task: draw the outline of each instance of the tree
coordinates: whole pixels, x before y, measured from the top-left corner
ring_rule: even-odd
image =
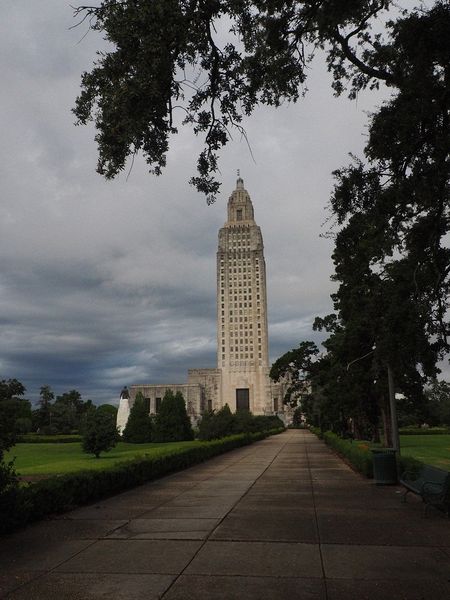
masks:
[[[219,439],[223,437],[228,436],[236,432],[236,415],[233,415],[227,403],[222,408],[217,411],[209,411],[204,413],[199,423],[199,440],[206,440]],[[247,411],[239,411],[241,414],[241,419],[246,419],[247,415],[251,414]]]
[[[50,407],[50,413],[51,425],[45,429],[50,433],[55,433],[66,434],[80,429],[84,416],[93,406],[92,400],[83,401],[81,394],[76,390],[71,390],[56,397],[55,401]]]
[[[148,412],[142,392],[138,392],[136,395],[135,402],[131,408],[128,420],[122,435],[123,440],[130,443],[149,443],[152,439],[152,420]]]
[[[292,407],[296,407],[303,395],[308,394],[314,370],[314,358],[319,352],[317,346],[312,341],[305,341],[300,343],[298,348],[293,349],[287,352],[274,362],[270,371],[270,377],[274,382],[284,381],[287,385],[284,402]]]
[[[46,386],[41,386],[40,390],[39,409],[35,413],[35,422],[38,428],[41,429],[49,427],[51,423],[51,406],[54,399],[54,394],[49,385],[44,385]]]
[[[161,403],[160,409],[155,419],[153,440],[157,442],[161,442],[184,441],[193,440],[194,436],[190,420],[187,414],[185,402],[182,393],[178,391],[174,395],[172,390],[168,389],[165,394]]]
[[[93,119],[97,130],[96,140],[99,148],[98,172],[111,179],[122,170],[128,157],[142,151],[152,173],[159,174],[165,165],[170,136],[178,132],[177,114],[184,114],[183,125],[192,126],[195,134],[204,136],[205,146],[198,160],[198,175],[190,181],[213,202],[219,188],[215,175],[218,169],[218,152],[230,140],[233,127],[245,135],[241,122],[260,104],[278,107],[286,100],[295,102],[303,92],[309,66],[317,50],[325,50],[329,70],[333,76],[333,89],[337,96],[348,88],[350,97],[355,98],[361,89],[378,87],[381,82],[394,89],[402,85],[410,62],[399,35],[403,24],[411,20],[418,22],[416,36],[428,26],[421,18],[428,12],[412,8],[391,15],[390,8],[397,8],[393,0],[232,0],[221,1],[155,0],[151,2],[131,0],[103,0],[99,6],[79,6],[74,13],[93,30],[101,32],[112,46],[100,54],[91,72],[82,74],[81,92],[73,112],[82,125]],[[435,12],[440,23],[440,36],[433,47],[443,44],[438,69],[442,68],[448,41],[447,6],[444,0],[437,0],[428,13]],[[390,18],[383,35],[373,25]],[[224,28],[228,23],[228,36],[223,40]]]
[[[106,452],[115,447],[119,438],[119,434],[115,423],[115,419],[112,415],[99,410],[92,406],[86,414],[83,430],[82,439],[82,447],[84,452],[90,454],[94,454],[96,458],[99,458],[101,452]]]
[[[297,407],[294,411],[293,416],[292,423],[294,427],[301,427],[303,422],[302,419],[302,409],[301,407]]]
[[[18,432],[16,424],[17,419],[29,416],[31,412],[30,403],[22,398],[26,390],[22,383],[16,379],[0,380],[0,461],[2,461],[4,452],[10,448],[16,443]]]
[[[44,428],[45,432],[51,435],[56,434],[67,434],[72,433],[78,430],[80,423],[78,419],[75,407],[57,400],[51,407],[51,423],[48,427]]]
[[[398,52],[390,59],[397,76],[397,93],[372,116],[364,161],[355,159],[350,166],[335,172],[337,181],[331,201],[332,212],[340,229],[336,235],[334,252],[335,278],[340,284],[333,300],[343,330],[339,338],[342,358],[351,363],[360,356],[370,356],[365,362],[369,380],[359,364],[350,369],[354,380],[363,388],[373,379],[377,383],[367,390],[364,411],[375,425],[377,420],[376,407],[381,414],[389,438],[386,372],[394,373],[396,388],[403,392],[408,410],[418,418],[424,414],[424,384],[438,374],[437,363],[449,349],[447,313],[449,305],[450,252],[445,243],[450,227],[448,200],[449,170],[448,156],[449,122],[448,68],[450,16],[448,7],[438,3],[433,9],[410,15],[393,26],[393,46]]]
[[[450,383],[443,381],[438,381],[436,378],[425,392],[426,402],[426,418],[422,420],[431,425],[445,425],[450,426]]]
[[[0,380],[0,495],[11,487],[17,485],[17,478],[14,469],[13,461],[9,462],[5,462],[4,458],[5,452],[11,448],[17,441],[17,437],[20,432],[18,425],[18,421],[26,416],[31,413],[31,407],[29,402],[21,398],[27,389],[16,379]]]
[[[97,407],[97,410],[112,415],[116,420],[118,409],[118,407],[110,404],[102,404]]]

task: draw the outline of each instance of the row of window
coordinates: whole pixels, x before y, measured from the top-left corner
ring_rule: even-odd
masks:
[[[239,330],[237,326],[238,325],[234,325],[229,328],[230,329],[229,333],[230,337],[238,337],[240,336],[253,337],[254,332],[251,326],[251,323],[249,328],[247,328],[246,323],[243,328],[241,325]],[[225,332],[223,328],[222,329],[222,338],[226,337],[225,336]],[[261,330],[257,332],[258,335],[258,339],[261,335]],[[233,331],[233,328],[235,328],[235,331]]]
[[[239,307],[240,308],[242,308],[242,301],[246,302],[247,300],[251,302],[252,300],[252,296],[247,294],[239,294],[235,293],[233,297],[231,291],[228,299],[230,303],[231,307],[233,305],[233,299],[235,303],[240,302]],[[221,296],[221,308],[224,308],[225,299],[224,296]],[[257,298],[256,305],[259,306],[260,304],[260,294],[256,294]],[[237,304],[234,308],[238,308]]]
[[[234,360],[230,360],[229,362],[229,366],[232,367],[242,367],[253,366],[255,362],[251,359],[249,360],[244,361]],[[224,368],[226,364],[226,362],[223,356],[222,365]],[[260,356],[260,360],[258,362],[259,365],[262,365],[262,361]]]
[[[245,303],[239,303],[239,308],[242,309],[243,307],[244,311],[240,310],[239,309],[239,313],[235,313],[241,315],[246,313],[245,309],[249,308],[253,308],[253,306],[252,302],[246,303],[248,302],[243,302]],[[259,312],[260,308],[260,302],[258,301],[256,305],[257,307],[257,312]],[[229,315],[233,316],[233,310],[229,310]],[[234,308],[237,309],[238,307],[238,303],[234,303]],[[222,316],[224,316],[225,312],[223,309],[221,312]],[[233,306],[233,304],[230,305]]]
[[[242,319],[247,319],[247,317],[239,317],[235,316],[237,317],[230,317],[228,320],[229,323],[235,323],[234,327],[236,328],[237,328],[236,322],[237,323],[241,323],[239,327],[241,329],[242,329]],[[257,313],[256,318],[259,319],[261,318],[260,309],[257,309]],[[225,318],[223,315],[221,318],[222,327],[223,326],[225,322]],[[230,324],[230,329],[234,326]],[[240,311],[240,314],[242,314],[242,311]],[[258,324],[258,327],[260,327],[260,324]]]
[[[251,263],[251,258],[248,258],[244,259],[245,263],[241,260],[237,260],[237,258],[233,256],[231,259],[228,255],[228,260],[226,261],[229,267],[230,266],[249,266]],[[226,260],[222,259],[220,261],[220,265],[221,269],[223,269],[225,265],[225,261]],[[254,260],[257,267],[259,268],[259,257],[255,257]]]
[[[239,317],[235,316],[237,317],[229,317],[229,323],[233,323],[242,322],[242,318],[246,319],[248,317]],[[259,318],[260,318],[260,310],[258,307],[256,317]],[[241,311],[240,309],[239,314],[242,315],[243,313],[242,309]],[[222,321],[223,323],[224,321],[224,316]]]
[[[253,353],[249,353],[241,352],[243,353],[239,353],[233,354],[235,353],[230,353],[230,358],[231,360],[236,359],[253,359],[254,357]],[[261,359],[262,357],[262,352],[258,353],[258,358]],[[225,359],[225,353],[222,353],[222,360],[224,361]],[[230,365],[233,366],[233,362],[230,362]],[[237,362],[235,366],[239,366],[237,364]],[[222,363],[224,366],[224,362]],[[239,365],[242,366],[244,365]]]
[[[238,326],[237,322],[238,324],[238,320],[236,317],[235,322],[235,323],[229,325],[230,333],[232,333],[233,329],[237,330],[238,329],[242,330],[245,329],[246,331],[247,325],[251,331],[253,327],[253,322],[248,323],[247,321],[247,317],[240,317],[239,319],[240,323]],[[261,324],[259,321],[257,324],[257,328],[261,330]],[[222,325],[222,332],[224,329],[224,325]],[[244,319],[244,322],[242,322],[242,319]]]

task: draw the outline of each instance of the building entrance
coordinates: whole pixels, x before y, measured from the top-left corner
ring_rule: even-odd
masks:
[[[236,389],[236,410],[244,410],[249,411],[249,388],[239,388],[241,389]]]

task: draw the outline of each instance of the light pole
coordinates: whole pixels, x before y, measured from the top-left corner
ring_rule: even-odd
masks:
[[[393,447],[396,452],[396,457],[400,456],[400,442],[398,428],[397,413],[396,409],[395,388],[393,374],[389,362],[387,366],[388,379],[389,395],[389,399],[391,419],[391,434]]]
[[[396,405],[394,380],[392,370],[388,362],[387,367],[389,397],[389,401],[391,421],[391,435],[393,447],[396,452],[396,457],[400,456],[400,445],[398,427]],[[371,355],[376,349],[376,345],[374,344],[369,352],[353,360],[347,364],[347,370],[348,372],[351,365]]]

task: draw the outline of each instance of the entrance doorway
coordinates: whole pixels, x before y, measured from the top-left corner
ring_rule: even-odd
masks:
[[[239,388],[241,389],[236,389],[236,411],[243,410],[249,411],[249,388]]]

